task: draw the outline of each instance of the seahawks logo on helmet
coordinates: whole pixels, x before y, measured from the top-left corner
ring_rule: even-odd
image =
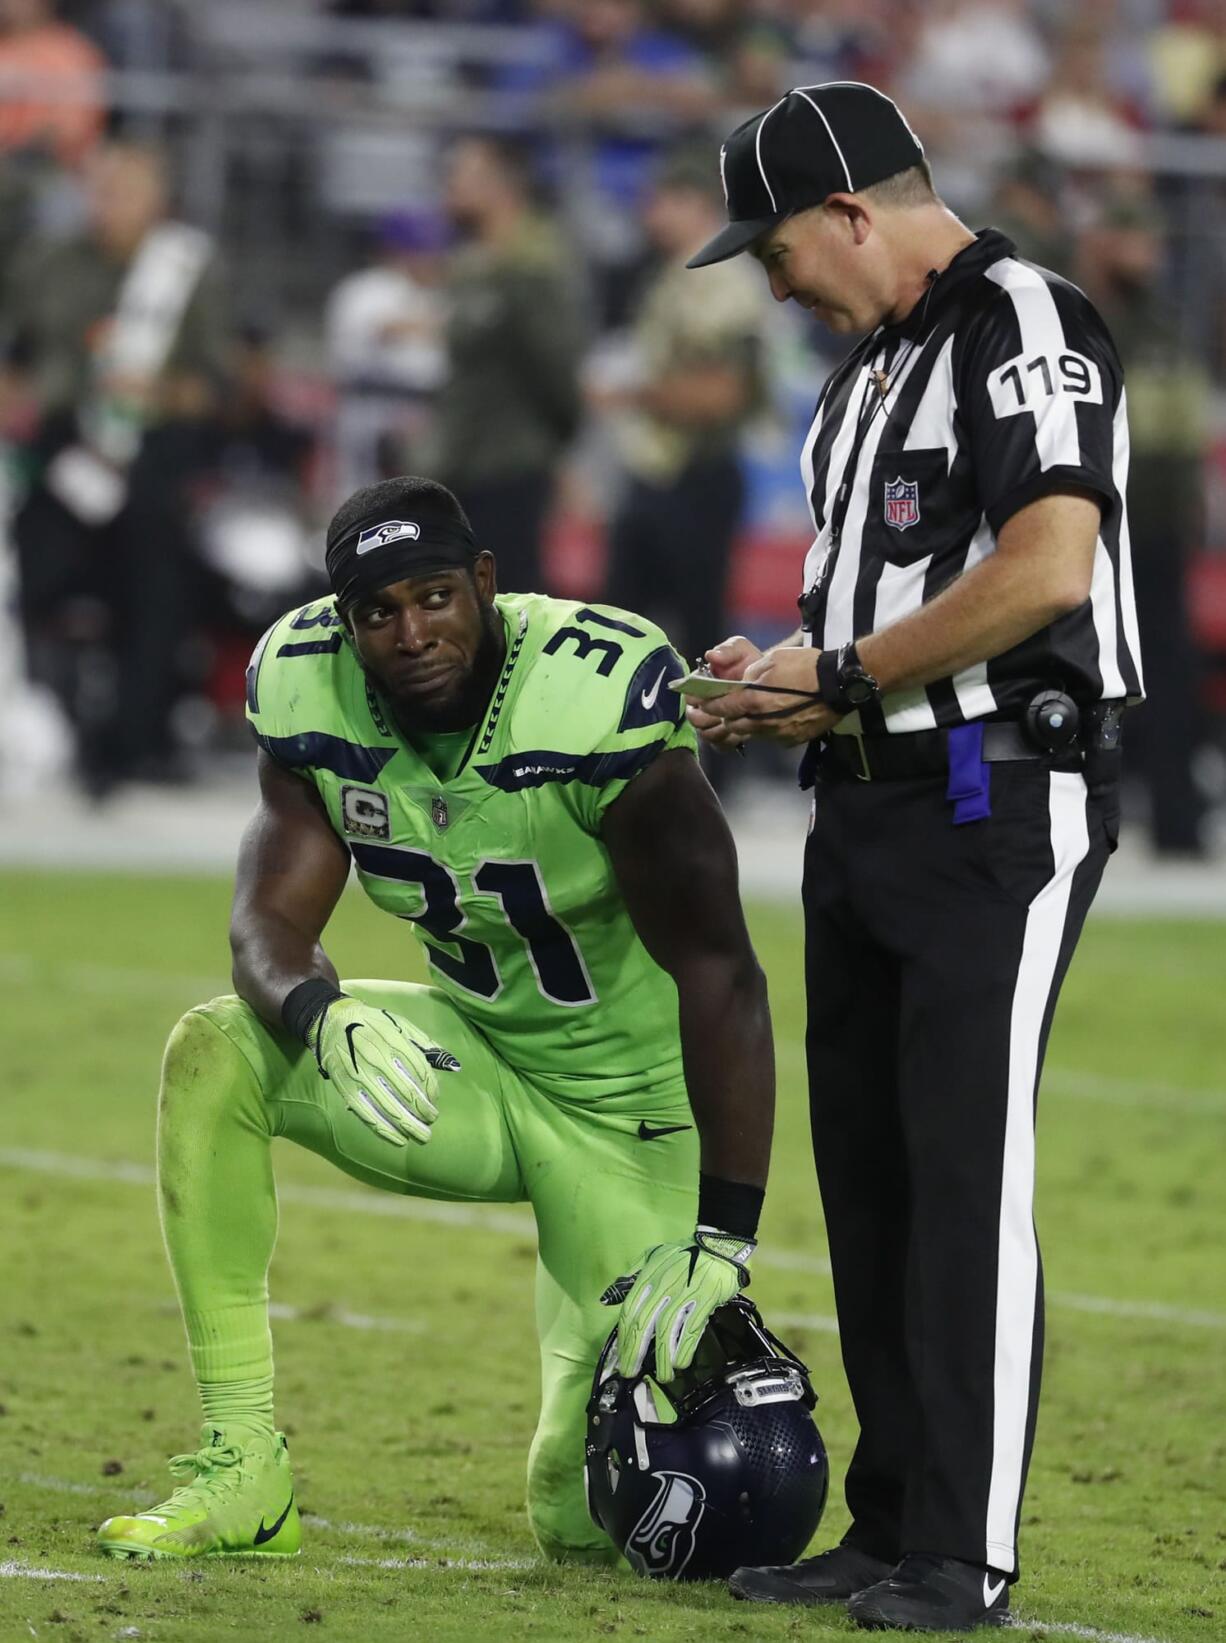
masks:
[[[413,521],[391,520],[379,525],[371,527],[360,533],[356,545],[356,554],[361,555],[379,547],[401,539],[417,539],[421,536],[419,526]]]
[[[627,1559],[639,1574],[676,1579],[681,1576],[694,1551],[698,1526],[706,1509],[706,1490],[696,1478],[680,1472],[662,1471],[653,1475],[658,1479],[657,1495],[632,1530],[624,1550]]]

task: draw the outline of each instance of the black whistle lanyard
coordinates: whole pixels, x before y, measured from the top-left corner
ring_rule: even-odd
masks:
[[[866,438],[878,413],[885,406],[889,385],[887,375],[891,361],[888,353],[883,360],[880,370],[874,370],[871,363],[875,355],[875,349],[870,354],[867,375],[857,419],[857,427],[850,452],[845,464],[831,514],[830,529],[830,546],[836,549],[839,544],[861,452]]]
[[[852,447],[844,467],[831,512],[828,556],[822,562],[824,572],[799,601],[804,631],[814,631],[818,593],[833,573],[832,555],[837,556],[863,445],[877,415],[886,405],[890,387],[900,381],[903,369],[923,337],[929,304],[939,276],[935,269],[929,275],[916,334],[908,338],[892,370],[894,345],[888,345],[880,369],[873,369],[872,362],[877,352],[875,343],[868,355],[867,377],[862,395]]]

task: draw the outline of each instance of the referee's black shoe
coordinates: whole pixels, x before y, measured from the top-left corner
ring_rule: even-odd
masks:
[[[859,1626],[871,1629],[897,1629],[917,1631],[962,1631],[985,1625],[1008,1624],[1008,1581],[1002,1573],[979,1565],[926,1554],[910,1554],[886,1578],[852,1596],[847,1611]]]
[[[893,1566],[888,1561],[874,1557],[849,1544],[841,1544],[818,1555],[787,1566],[740,1567],[730,1576],[729,1589],[735,1598],[766,1603],[807,1604],[844,1603],[856,1593],[889,1575]]]

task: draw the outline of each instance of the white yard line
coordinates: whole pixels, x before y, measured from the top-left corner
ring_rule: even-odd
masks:
[[[1143,1635],[1111,1631],[1071,1622],[1052,1622],[1025,1616],[1012,1615],[1008,1624],[1011,1629],[1022,1629],[1047,1635],[1054,1634],[1088,1640],[1088,1643],[1163,1643],[1163,1640]]]
[[[778,1312],[771,1310],[771,1325],[789,1329],[805,1329],[838,1335],[838,1323],[835,1316],[820,1314]]]
[[[281,1200],[354,1214],[386,1216],[475,1228],[530,1240],[535,1236],[529,1213],[514,1214],[480,1205],[461,1205],[375,1193],[316,1188],[289,1184],[278,1188]],[[154,1170],[145,1165],[21,1148],[0,1148],[0,1166],[46,1175],[147,1186],[154,1183]],[[1047,1301],[1054,1308],[1123,1318],[1148,1320],[1214,1330],[1226,1329],[1226,1313],[1174,1306],[1154,1301],[1131,1301],[1070,1292],[1048,1291]],[[754,1258],[762,1265],[826,1275],[830,1269],[826,1259],[798,1251],[765,1249]],[[366,1321],[345,1326],[398,1329],[400,1323]],[[826,1328],[814,1315],[807,1327]],[[348,1314],[350,1320],[367,1315]]]
[[[18,1483],[54,1492],[94,1497],[113,1496],[115,1487],[105,1487],[32,1472],[18,1473]],[[142,1491],[129,1493],[128,1499],[140,1498],[142,1505],[146,1499],[151,1501],[154,1497]]]
[[[0,1577],[55,1581],[84,1582],[92,1583],[105,1581],[104,1575],[26,1566],[12,1560],[0,1561]]]
[[[305,1511],[302,1515],[302,1524],[313,1531],[355,1538],[410,1545],[442,1554],[460,1551],[478,1556],[492,1552],[482,1541],[463,1535],[442,1538],[424,1535],[410,1528],[393,1527],[348,1521],[334,1521]],[[114,1500],[118,1491],[124,1493],[122,1482],[104,1486],[39,1473],[23,1472],[18,1475],[17,1482],[48,1492]],[[157,1499],[149,1490],[129,1490],[125,1491],[125,1499],[134,1504],[148,1505]]]
[[[429,1327],[424,1320],[363,1314],[341,1309],[326,1308],[316,1311],[275,1302],[269,1304],[269,1315],[275,1319],[286,1321],[326,1322],[351,1329],[381,1332],[408,1333],[422,1333]]]
[[[372,1567],[387,1569],[426,1569],[452,1571],[503,1571],[531,1569],[540,1566],[540,1560],[532,1559],[474,1558],[368,1558],[346,1554],[338,1560],[344,1565]]]

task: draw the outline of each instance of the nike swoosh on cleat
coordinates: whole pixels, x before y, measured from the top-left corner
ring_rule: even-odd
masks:
[[[294,1495],[291,1491],[291,1495],[284,1510],[271,1527],[265,1528],[263,1517],[254,1537],[253,1544],[260,1545],[274,1538],[284,1524],[294,1500]]]
[[[666,670],[668,669],[662,668],[650,692],[641,691],[641,703],[643,710],[649,712],[654,708]]]
[[[671,1134],[690,1130],[693,1126],[685,1124],[657,1127],[651,1127],[644,1121],[640,1121],[638,1129],[638,1138],[644,1141],[650,1141]]]
[[[1005,1588],[1006,1582],[1003,1578],[993,1586],[990,1582],[989,1576],[985,1574],[982,1594],[985,1608],[990,1609],[997,1600]]]

